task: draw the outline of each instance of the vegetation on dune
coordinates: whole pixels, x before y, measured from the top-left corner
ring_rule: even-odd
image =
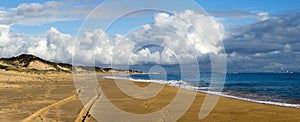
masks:
[[[71,64],[63,63],[57,63],[45,60],[36,56],[28,54],[22,54],[20,55],[15,57],[9,58],[1,58],[0,61],[6,64],[4,65],[0,65],[0,69],[4,69],[8,71],[29,72],[27,73],[30,73],[41,74],[51,72],[63,72],[70,73],[72,72],[74,68]],[[75,71],[77,67],[85,71],[107,72],[109,72],[113,70],[118,71],[125,71],[123,70],[118,70],[110,68],[104,68],[89,66],[76,66]],[[46,69],[42,70],[34,67],[29,67],[30,63],[35,62],[33,61],[38,61],[42,63],[44,65],[50,66],[52,68],[50,69]],[[141,73],[141,72],[130,70],[127,72],[134,73]],[[4,66],[7,65],[9,66]]]
[[[0,65],[0,69],[7,69],[8,66],[6,66]]]
[[[68,64],[59,63],[51,62],[35,56],[33,55],[27,54],[23,54],[18,56],[10,58],[4,58],[0,59],[0,61],[12,66],[7,67],[3,67],[2,69],[18,71],[23,72],[43,73],[49,71],[56,72],[69,72],[71,71],[64,70],[58,67],[59,66],[60,66],[67,69],[72,70],[72,65]],[[34,61],[38,61],[48,65],[54,68],[56,70],[40,70],[33,68],[28,68],[29,64]]]

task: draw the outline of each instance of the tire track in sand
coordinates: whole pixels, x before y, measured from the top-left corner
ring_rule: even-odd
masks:
[[[85,105],[83,107],[77,117],[75,121],[76,122],[84,122],[89,115],[90,113],[90,111],[95,103],[97,99],[100,99],[98,98],[102,95],[99,94],[93,98]]]
[[[23,120],[22,122],[31,122],[36,118],[38,117],[46,111],[50,109],[51,108],[55,107],[67,102],[71,101],[76,100],[77,94],[74,95],[69,97],[54,103],[50,105],[40,109],[34,113],[30,116]]]

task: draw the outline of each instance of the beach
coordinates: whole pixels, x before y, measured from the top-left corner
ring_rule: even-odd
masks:
[[[0,6],[0,122],[147,122],[196,122],[200,121],[211,122],[241,122],[300,122],[300,10],[300,0],[280,1],[238,1],[170,0],[75,0],[23,0],[9,1],[1,0]]]
[[[91,106],[91,110],[87,113],[79,99],[74,85],[72,73],[61,73],[39,74],[22,73],[13,71],[8,71],[0,70],[0,84],[1,95],[0,120],[5,121],[82,121],[83,117],[85,121],[97,121],[90,114],[92,115],[105,110],[95,109],[98,107]],[[203,121],[300,121],[300,109],[247,102],[229,98],[221,97],[213,110]],[[165,85],[162,91],[154,97],[146,99],[141,99],[131,98],[120,91],[112,79],[99,78],[99,83],[104,92],[105,96],[109,98],[110,102],[120,109],[135,114],[145,114],[155,112],[161,110],[171,102],[180,89]],[[178,121],[200,121],[198,118],[199,112],[205,96],[205,93],[196,93],[196,96],[193,102],[187,111]],[[140,87],[146,87],[151,83],[141,82],[134,82],[134,84]],[[119,80],[115,82],[122,82],[128,84],[134,81],[124,80]],[[184,90],[186,94],[193,94],[193,91]],[[184,98],[180,100],[184,102]],[[151,118],[145,118],[146,120]]]
[[[21,72],[0,70],[0,116],[0,121],[6,121],[10,122],[21,121],[25,120],[28,121],[38,120],[49,121],[73,121],[82,107],[82,105],[79,101],[76,95],[76,91],[73,84],[72,77],[71,73],[60,73],[38,74],[27,73]]]
[[[214,109],[203,121],[296,121],[300,120],[300,110],[296,108],[291,108],[275,106],[248,102],[222,97],[221,97]],[[140,114],[146,111],[153,112],[162,108],[171,102],[178,91],[178,88],[167,86],[165,86],[164,90],[156,97],[142,101],[135,101],[132,99],[124,99],[121,101],[118,99],[110,101],[120,108],[126,111],[138,113]],[[193,103],[188,110],[178,121],[199,121],[198,116],[199,112],[205,96],[205,94],[201,93],[197,93],[196,97]],[[105,82],[104,86],[110,86],[105,88],[112,90],[106,94],[109,96],[119,98],[125,97],[124,94],[117,94],[118,88],[114,88],[113,80],[107,79],[101,79]],[[138,82],[137,85],[142,86],[147,86],[149,83]],[[131,82],[133,81],[123,80],[121,82]],[[124,105],[124,102],[131,103]],[[192,90],[187,92],[193,92]],[[152,103],[150,104],[144,104],[146,103]]]

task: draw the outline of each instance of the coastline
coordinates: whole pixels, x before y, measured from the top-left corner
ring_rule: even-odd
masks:
[[[175,81],[173,80],[165,82],[166,81],[156,80],[151,80],[135,79],[122,77],[116,76],[106,75],[108,76],[102,76],[103,78],[112,79],[119,79],[128,80],[136,82],[156,83],[167,85],[174,87],[197,92],[205,94],[208,94],[215,95],[227,98],[244,101],[247,102],[263,104],[270,105],[285,107],[292,108],[298,108],[300,111],[300,104],[294,104],[281,102],[269,101],[260,100],[252,99],[244,97],[240,97],[224,93],[220,92],[218,92],[202,90],[200,89],[202,88],[193,86],[186,82],[182,81]],[[178,84],[178,83],[182,85],[180,87]],[[170,82],[174,82],[175,83],[170,83]]]
[[[295,121],[300,120],[300,109],[296,108],[292,108],[265,104],[250,102],[245,101],[231,98],[228,98],[221,96],[217,104],[214,109],[203,121]],[[164,107],[166,103],[170,102],[173,98],[172,99],[172,95],[177,94],[178,88],[166,85],[165,84],[165,89],[160,93],[159,97],[155,97],[148,100],[152,102],[153,106],[148,104],[148,108],[142,105],[141,106],[142,102],[138,103],[139,102],[132,101],[135,99],[125,99],[120,101],[120,99],[116,100],[117,101],[112,100],[112,103],[121,108],[124,107],[123,110],[128,111],[133,111],[139,109],[138,111],[144,111],[142,110],[148,111],[159,110]],[[188,110],[178,121],[200,121],[197,117],[206,94],[204,93],[197,92],[196,97]],[[116,95],[118,92],[118,88],[113,88],[114,84],[113,83],[113,79],[102,79],[98,82],[102,81],[107,84],[101,84],[109,88],[111,93],[107,93]],[[150,84],[146,82],[138,82],[127,80],[119,80],[125,82],[134,82],[136,85],[144,87]],[[117,105],[125,102],[128,103],[134,103],[134,106],[130,107],[130,104],[125,106],[119,106]],[[194,91],[186,90],[189,92],[196,92]],[[144,103],[147,103],[147,100],[145,100]],[[153,103],[158,102],[158,105]]]
[[[88,115],[78,96],[72,97],[72,96],[76,95],[72,74],[66,73],[34,74],[0,70],[0,79],[1,83],[0,87],[1,93],[1,104],[0,113],[1,115],[0,120],[7,121],[22,121],[29,117],[35,121],[73,121],[82,119],[84,117],[86,122],[93,122],[97,120],[89,115],[90,114],[97,114],[98,109],[92,107],[91,112]],[[300,120],[300,109],[255,103],[229,98],[221,97],[213,110],[203,121],[295,121]],[[173,100],[179,89],[172,86],[164,85],[164,89],[156,96],[152,98],[139,100],[130,98],[118,89],[112,79],[99,78],[99,82],[106,91],[105,95],[111,98],[110,100],[114,105],[120,109],[131,113],[140,114],[146,114],[161,110]],[[178,121],[200,121],[198,117],[200,109],[206,94],[197,92],[194,100],[186,112]],[[140,87],[145,87],[149,85],[149,82],[139,82],[127,80],[119,80],[127,85],[131,82]],[[97,73],[97,75],[106,76],[111,74],[103,73]],[[195,91],[185,90],[189,94]],[[119,119],[117,117],[113,119]]]

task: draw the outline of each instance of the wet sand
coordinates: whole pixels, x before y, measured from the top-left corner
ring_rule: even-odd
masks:
[[[88,112],[83,107],[77,95],[73,80],[73,75],[68,73],[36,74],[29,74],[0,70],[0,121],[60,121],[67,122],[80,121],[84,118],[85,121],[97,121],[94,117],[88,114],[96,115],[101,112],[106,111],[105,108],[99,110],[96,105],[102,102],[96,99]],[[213,111],[202,121],[300,121],[300,109],[253,103],[232,99],[221,97]],[[172,101],[178,92],[178,88],[167,86],[153,98],[145,99],[139,99],[133,98],[121,92],[111,79],[99,79],[99,82],[103,90],[105,95],[118,109],[136,114],[146,114],[158,111],[162,109]],[[201,93],[196,93],[196,97],[188,110],[178,121],[199,121],[198,116],[205,94]],[[149,83],[133,82],[140,87],[145,87],[149,85]],[[184,90],[186,95],[193,94],[193,91]],[[127,84],[133,81],[124,80],[118,81]],[[184,98],[180,100],[184,102]],[[115,119],[123,119],[117,117]]]
[[[300,121],[300,109],[283,107],[270,105],[254,103],[237,100],[228,98],[220,97],[219,101],[213,110],[203,121]],[[102,79],[101,85],[106,86],[104,92],[113,104],[119,108],[128,112],[139,114],[144,114],[154,112],[159,110],[169,104],[174,98],[178,91],[178,88],[171,87],[166,85],[163,90],[155,97],[150,99],[142,100],[137,100],[129,97],[123,93],[119,93],[120,91],[114,84],[113,80],[106,79]],[[194,101],[188,110],[178,121],[200,121],[198,117],[202,103],[206,94],[201,93],[197,93],[196,97]],[[136,84],[143,87],[147,86],[150,83],[144,83],[140,82]],[[133,82],[131,81],[121,80],[116,82]],[[187,92],[193,92],[192,90]],[[184,100],[181,101],[184,102]]]

